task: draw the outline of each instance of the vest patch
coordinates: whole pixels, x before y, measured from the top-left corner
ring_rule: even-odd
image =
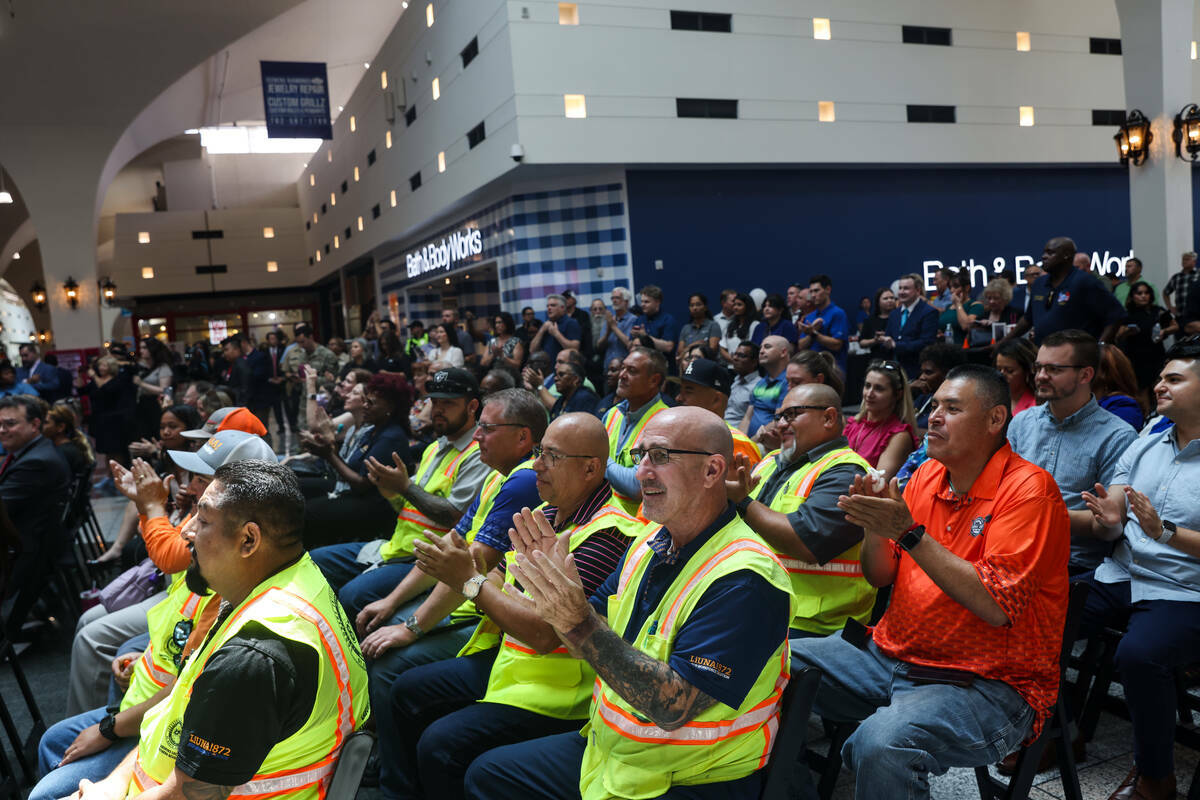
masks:
[[[231,756],[231,749],[227,746],[218,745],[210,742],[194,734],[189,734],[189,738],[187,744],[190,748],[201,750],[210,756],[226,760]]]

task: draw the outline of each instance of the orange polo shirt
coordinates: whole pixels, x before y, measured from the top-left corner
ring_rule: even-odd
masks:
[[[950,552],[972,564],[982,584],[1011,620],[1009,626],[993,627],[944,593],[907,553],[902,553],[889,607],[874,631],[874,641],[886,655],[911,663],[969,671],[984,678],[1003,681],[1013,687],[1034,710],[1036,715],[1031,738],[1037,735],[1057,698],[1061,641],[1068,599],[1069,519],[1057,485],[1048,472],[1018,457],[1006,443],[991,459],[965,496],[956,496],[950,489],[946,467],[930,458],[915,473],[903,493],[915,521]]]
[[[172,525],[166,517],[149,518],[140,516],[140,529],[148,554],[159,570],[168,575],[179,572],[187,568],[191,562],[191,554],[180,532],[193,515],[190,514],[181,521],[179,526]]]

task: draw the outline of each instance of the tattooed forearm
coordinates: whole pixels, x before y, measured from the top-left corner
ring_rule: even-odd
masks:
[[[683,679],[667,664],[637,650],[607,626],[593,611],[584,622],[562,637],[573,652],[587,661],[595,670],[623,699],[660,728],[670,731],[678,729],[717,702]]]
[[[226,800],[236,787],[218,785],[192,780],[183,780],[180,786],[181,791],[186,800]]]

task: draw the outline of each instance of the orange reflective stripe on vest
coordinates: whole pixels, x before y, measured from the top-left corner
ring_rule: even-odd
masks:
[[[153,660],[153,645],[151,644],[143,653],[141,660],[142,665],[151,681],[161,688],[176,677],[175,673],[160,668]]]
[[[669,638],[677,616],[684,601],[701,581],[722,561],[737,552],[751,550],[778,562],[779,558],[771,548],[761,541],[744,538],[735,540],[714,555],[698,568],[675,599],[664,618],[660,627],[660,635],[665,638]]]
[[[631,552],[627,555],[625,565],[620,574],[617,594],[623,594],[633,574],[638,568],[642,560],[650,556],[652,549],[648,543],[649,539],[657,534],[657,530],[648,536]]]
[[[816,481],[821,475],[826,466],[844,455],[844,451],[836,450],[832,453],[828,454],[817,462],[797,485],[793,495],[800,497],[807,498],[811,491]]]

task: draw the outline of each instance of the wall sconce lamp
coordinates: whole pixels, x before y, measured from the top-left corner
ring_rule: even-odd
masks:
[[[51,342],[53,338],[52,333],[48,330],[42,330],[37,333],[37,338],[40,343],[46,343]]]
[[[1193,103],[1186,106],[1175,116],[1173,125],[1172,138],[1175,148],[1175,153],[1182,161],[1195,162],[1200,159],[1200,107]],[[1187,155],[1182,154],[1185,149]]]
[[[101,290],[102,297],[105,303],[111,303],[115,298],[117,287],[115,283],[109,277],[105,277],[100,281],[99,286]]]
[[[73,310],[78,307],[79,296],[78,296],[79,284],[71,277],[69,277],[63,285],[63,290],[67,301]]]
[[[1135,109],[1130,111],[1125,122],[1114,138],[1118,150],[1121,165],[1126,166],[1131,162],[1135,165],[1143,164],[1149,153],[1149,147],[1153,137],[1150,122],[1140,110]]]
[[[44,285],[39,281],[33,284],[31,288],[31,294],[34,304],[38,310],[44,310],[47,302],[46,290]]]

